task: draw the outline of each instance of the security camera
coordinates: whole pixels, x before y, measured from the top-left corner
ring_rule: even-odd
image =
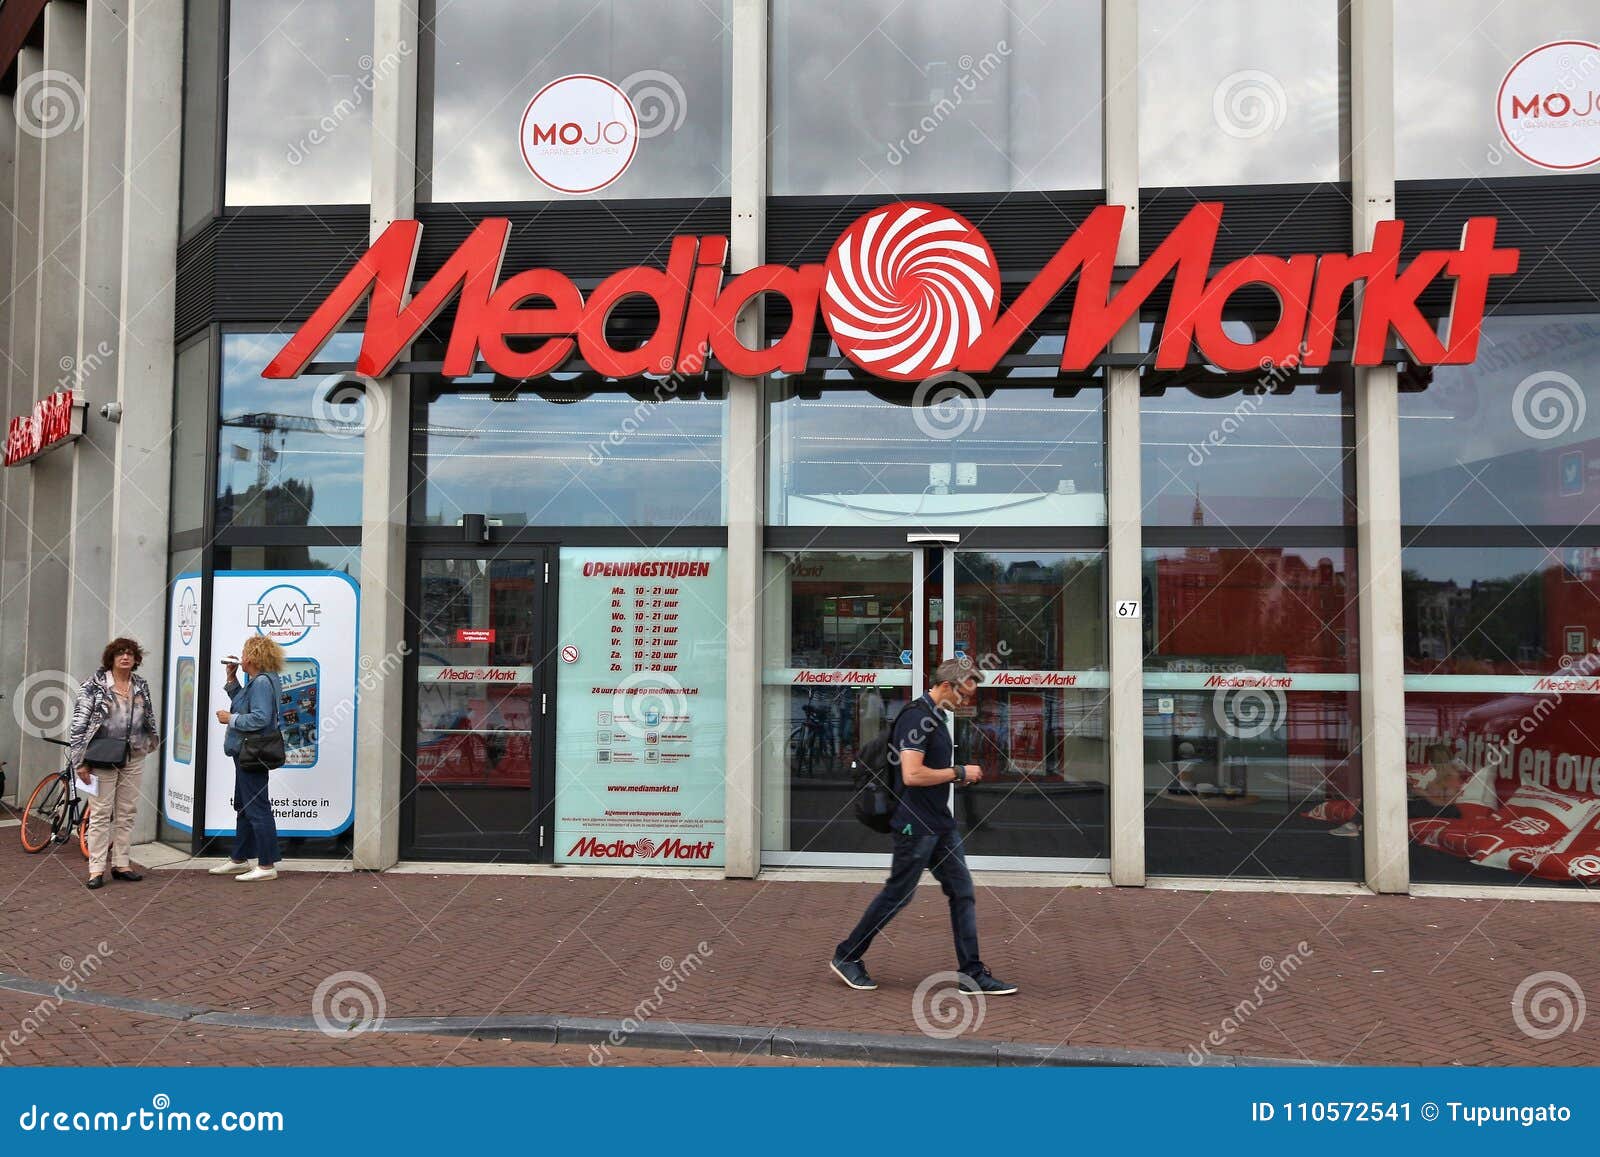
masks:
[[[113,401],[102,405],[99,410],[100,415],[109,422],[120,423],[123,410],[122,403]]]

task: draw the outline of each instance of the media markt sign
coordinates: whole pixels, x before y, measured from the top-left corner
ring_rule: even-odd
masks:
[[[531,173],[549,188],[568,194],[591,193],[609,186],[629,168],[639,141],[639,122],[635,108],[623,89],[599,76],[580,74],[565,76],[546,85],[530,100],[521,122],[521,154]]]
[[[1497,120],[1504,139],[1517,154],[1538,167],[1556,170],[1577,170],[1600,163],[1600,44],[1577,40],[1550,42],[1527,53],[1507,71],[1497,95]]]

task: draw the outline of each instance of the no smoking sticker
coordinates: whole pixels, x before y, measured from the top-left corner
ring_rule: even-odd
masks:
[[[563,662],[570,664],[577,662],[580,656],[579,650],[575,645],[567,644],[561,648],[560,656]]]

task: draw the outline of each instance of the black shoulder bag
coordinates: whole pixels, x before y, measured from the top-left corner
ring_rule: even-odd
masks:
[[[90,767],[104,769],[121,768],[127,764],[131,747],[130,743],[133,712],[132,692],[130,688],[128,724],[122,737],[115,737],[104,734],[104,727],[100,729],[87,745],[83,762]]]
[[[282,767],[286,761],[286,751],[282,733],[278,726],[279,714],[279,690],[276,680],[265,672],[255,677],[268,679],[272,695],[272,717],[269,726],[257,732],[243,733],[240,751],[236,757],[238,766],[242,771],[265,772]]]

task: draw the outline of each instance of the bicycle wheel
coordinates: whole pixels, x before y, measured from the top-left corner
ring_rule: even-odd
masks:
[[[61,820],[60,814],[66,803],[66,787],[62,775],[56,774],[41,781],[30,795],[23,813],[20,831],[22,846],[27,853],[42,852],[49,844]]]
[[[82,807],[82,816],[79,827],[79,847],[84,860],[90,859],[90,852],[88,836],[89,818],[89,804],[84,800]]]

